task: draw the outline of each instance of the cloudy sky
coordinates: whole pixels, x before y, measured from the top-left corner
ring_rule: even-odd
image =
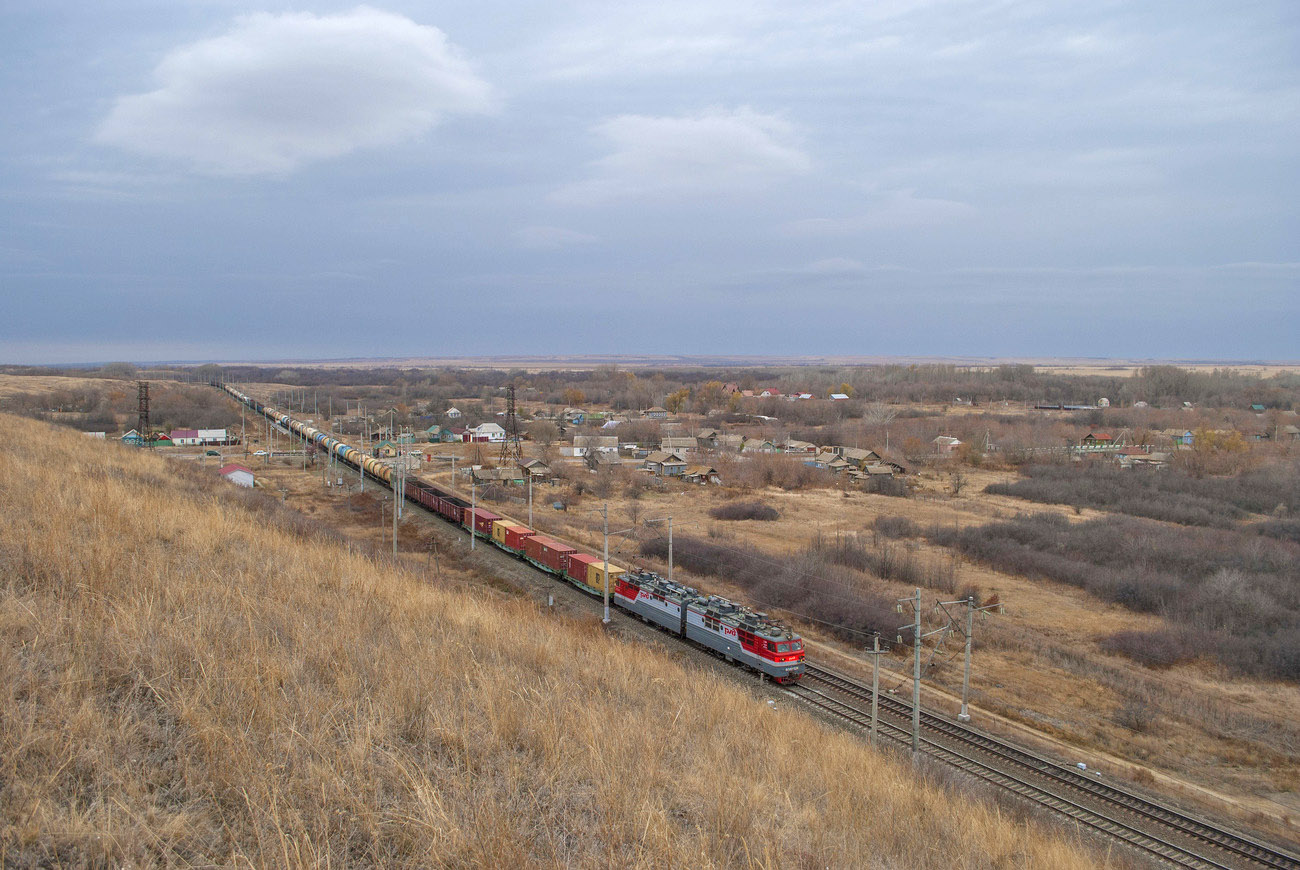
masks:
[[[7,0],[0,9],[0,112],[0,362],[571,353],[857,354],[1300,359],[1300,3],[1281,2],[1003,2],[980,0],[549,2],[329,3]]]

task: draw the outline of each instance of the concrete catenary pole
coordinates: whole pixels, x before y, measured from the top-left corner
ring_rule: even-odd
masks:
[[[475,542],[476,536],[475,532],[476,512],[476,482],[471,480],[471,492],[472,496],[471,503],[471,513],[469,527],[471,538],[471,552],[475,547]]]
[[[879,632],[874,632],[873,637],[873,654],[872,702],[871,721],[871,738],[873,745],[877,743],[878,731],[878,704],[879,682],[879,659],[880,655]]]
[[[673,542],[672,519],[671,515],[667,517],[668,541],[668,579],[671,584],[673,578]]]
[[[602,509],[604,532],[603,561],[603,579],[602,583],[603,605],[603,614],[602,623],[607,626],[610,622],[609,599],[609,587],[608,528],[608,507],[607,502]]]
[[[919,757],[920,747],[920,692],[921,670],[921,648],[922,644],[921,629],[921,590],[916,588],[913,603],[914,612],[913,677],[912,708],[912,752],[914,761]]]
[[[976,607],[974,596],[969,596],[967,600],[965,635],[965,657],[961,704],[961,708],[957,718],[962,722],[970,722],[970,717],[968,706],[968,695],[971,671],[971,659],[973,628],[973,619]]]

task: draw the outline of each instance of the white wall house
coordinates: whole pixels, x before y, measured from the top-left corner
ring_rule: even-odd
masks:
[[[241,465],[232,463],[222,467],[218,472],[225,478],[236,485],[250,488],[254,486],[255,482],[255,476],[253,471]]]
[[[462,412],[458,409],[454,407],[450,407],[445,413],[446,418],[453,420],[462,418]]]
[[[488,422],[472,428],[468,430],[474,434],[475,440],[485,440],[496,443],[505,442],[505,429],[498,424],[493,422]]]

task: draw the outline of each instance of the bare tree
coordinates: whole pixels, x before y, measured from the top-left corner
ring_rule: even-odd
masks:
[[[862,419],[864,423],[870,426],[881,426],[890,424],[897,416],[897,411],[894,407],[878,401],[868,403],[864,406]]]

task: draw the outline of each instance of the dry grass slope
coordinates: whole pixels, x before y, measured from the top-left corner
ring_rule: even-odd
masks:
[[[771,709],[732,684],[611,638],[593,626],[547,618],[528,602],[437,588],[342,548],[336,541],[260,521],[246,507],[173,474],[164,461],[30,421],[0,415],[0,721],[0,866],[141,864],[651,867],[1091,867],[1098,861],[1060,838],[936,787],[915,785],[910,770],[791,710]]]

